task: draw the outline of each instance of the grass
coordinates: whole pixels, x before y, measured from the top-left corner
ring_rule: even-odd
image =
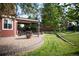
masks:
[[[71,42],[77,46],[78,48],[79,46],[79,32],[73,32],[75,33],[69,32],[71,33],[66,32],[68,33],[65,33],[65,35],[61,34],[65,39]]]
[[[79,49],[78,51],[79,48],[75,46],[73,46],[63,41],[57,37],[55,36],[57,35],[51,34],[45,34],[43,40],[44,38],[44,43],[41,48],[38,49],[34,51],[30,52],[24,52],[19,55],[30,56],[60,56],[73,55],[78,55]]]

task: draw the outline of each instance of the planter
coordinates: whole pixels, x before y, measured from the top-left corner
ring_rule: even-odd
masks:
[[[27,39],[31,38],[32,34],[32,31],[27,31],[26,33],[26,37]]]

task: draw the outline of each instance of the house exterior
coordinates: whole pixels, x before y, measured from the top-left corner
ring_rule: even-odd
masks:
[[[17,28],[19,23],[28,23],[26,24],[31,23],[38,23],[38,20],[34,20],[30,19],[22,18],[17,17],[17,18],[11,16],[7,17],[8,16],[0,18],[0,37],[11,37],[19,35],[18,34],[18,29]]]

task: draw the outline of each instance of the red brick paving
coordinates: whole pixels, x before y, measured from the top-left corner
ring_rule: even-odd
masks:
[[[31,51],[31,50],[36,48],[41,45],[42,42],[43,44],[42,35],[39,36],[41,37],[38,37],[34,35],[29,39],[25,39],[27,38],[25,36],[21,36],[14,38],[16,37],[0,37],[0,55],[13,55],[17,52],[24,51]]]

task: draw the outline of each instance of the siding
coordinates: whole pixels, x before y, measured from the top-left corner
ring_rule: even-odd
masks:
[[[0,21],[0,30],[1,28],[0,32],[0,36],[3,37],[10,37],[15,35],[14,30],[14,23],[15,23],[13,19],[13,30],[2,30],[2,21]]]

